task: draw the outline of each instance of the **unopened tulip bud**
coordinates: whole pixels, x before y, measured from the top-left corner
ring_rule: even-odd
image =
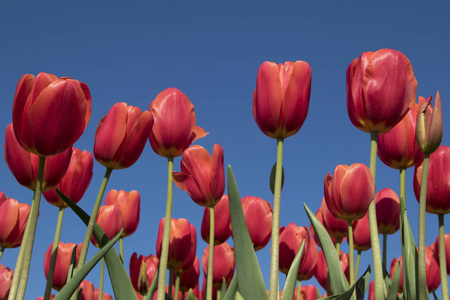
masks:
[[[419,146],[424,153],[429,154],[433,153],[439,146],[441,142],[443,134],[443,125],[442,116],[441,101],[439,92],[437,92],[435,102],[435,106],[431,108],[431,101],[432,97],[430,96],[420,109],[419,114],[417,119],[416,132],[416,139]]]

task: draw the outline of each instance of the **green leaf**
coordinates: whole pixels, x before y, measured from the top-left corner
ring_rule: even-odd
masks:
[[[226,292],[222,297],[223,297],[223,300],[234,300],[236,292],[237,292],[237,277],[236,273],[235,273]]]
[[[297,279],[298,271],[302,255],[304,250],[305,244],[305,240],[303,240],[302,244],[291,265],[286,279],[281,300],[289,300],[293,299],[295,292],[295,287]]]
[[[228,167],[228,193],[232,228],[236,262],[237,282],[238,280],[239,291],[244,299],[248,300],[255,299],[259,300],[268,299],[266,289],[261,271],[248,231],[242,207],[241,200],[235,178],[230,165]]]
[[[135,293],[129,277],[115,249],[111,247],[111,251],[108,251],[105,256],[104,256],[111,282],[115,299],[133,299],[137,300],[137,297]],[[58,194],[78,216],[86,225],[89,223],[90,216],[75,203],[57,189],[56,190]],[[108,242],[108,238],[99,225],[95,222],[93,230],[93,234],[101,248]]]
[[[235,296],[235,300],[244,300],[243,296],[238,292],[237,292]]]
[[[440,300],[435,291],[433,291],[434,299],[436,300]]]
[[[398,262],[396,270],[388,291],[388,294],[386,300],[394,300],[398,299],[397,292],[398,292],[398,288],[400,276],[400,272],[401,268],[400,262]]]
[[[192,289],[190,289],[188,293],[188,297],[187,295],[186,300],[198,300],[198,299],[193,293]]]
[[[359,278],[355,285],[356,291],[356,299],[364,299],[364,297],[368,288],[370,281],[371,273],[371,269],[370,264],[367,269],[363,275]]]
[[[145,297],[144,296],[144,300],[149,300],[153,299],[154,294],[157,288],[157,285],[159,273],[159,268],[157,268],[155,274],[155,275],[147,293]]]
[[[407,276],[404,279],[406,283],[406,288],[404,288],[404,292],[406,295],[405,299],[416,299],[417,275],[417,265],[418,257],[416,245],[414,239],[407,216],[405,211],[403,214],[403,226],[401,226],[403,233],[404,244],[403,265],[403,276]]]
[[[273,195],[274,193],[275,180],[276,168],[276,162],[275,162],[271,170],[270,179],[270,189],[272,193]],[[283,189],[284,183],[284,168],[282,167],[281,191]]]
[[[225,278],[223,278],[222,286],[221,288],[221,292],[222,298],[224,294],[225,295],[227,290],[227,286]]]
[[[327,263],[331,285],[334,293],[337,294],[341,294],[347,292],[350,288],[349,284],[342,270],[340,262],[339,257],[328,233],[324,227],[314,214],[310,211],[306,204],[304,204],[305,209],[318,238],[324,255]]]
[[[100,260],[112,247],[116,243],[120,237],[124,229],[121,229],[119,233],[105,245],[78,271],[76,273],[72,278],[61,290],[54,299],[56,300],[63,299],[69,299],[79,286],[83,280],[92,269]]]
[[[72,251],[70,264],[69,267],[68,274],[66,282],[68,282],[73,276],[76,270],[76,263],[77,265],[76,258],[76,252],[78,245],[75,245],[75,246]]]

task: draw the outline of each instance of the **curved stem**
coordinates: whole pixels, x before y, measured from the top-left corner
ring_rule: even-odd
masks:
[[[32,208],[30,214],[28,221],[30,224],[28,235],[23,237],[28,241],[26,247],[24,251],[22,265],[22,270],[20,274],[19,285],[16,299],[23,300],[25,295],[27,284],[28,278],[35,235],[41,197],[42,189],[43,176],[46,157],[40,156],[39,159],[39,165],[38,174],[34,196]]]
[[[206,299],[208,300],[212,300],[213,288],[213,266],[214,258],[213,260],[214,252],[214,231],[215,233],[214,207],[210,207],[210,222],[209,243],[209,253],[208,262],[207,283],[207,295]]]
[[[359,271],[360,260],[362,251],[360,250],[358,250],[357,253],[356,263],[355,272],[357,278]]]
[[[102,258],[101,263],[100,281],[99,286],[99,290],[98,299],[101,300],[102,300],[103,293],[104,277],[105,266],[105,262],[104,258]]]
[[[44,296],[44,300],[46,300],[50,299],[51,291],[52,289],[56,263],[61,231],[64,213],[64,208],[60,207],[59,210],[57,223],[54,238],[52,249],[51,256],[50,264],[48,273],[46,286]]]
[[[158,287],[157,300],[165,300],[166,273],[168,260],[169,244],[171,223],[173,195],[173,179],[172,175],[173,169],[173,157],[169,156],[168,159],[168,179],[167,192],[166,209],[164,227],[161,254],[159,271],[158,282]]]
[[[120,237],[119,240],[119,256],[122,263],[123,265],[124,261],[124,256],[123,252],[124,254],[123,243],[123,237]]]
[[[175,283],[175,294],[173,298],[174,300],[178,300],[179,296],[180,277],[180,273],[177,272],[176,274]]]
[[[423,167],[422,172],[421,187],[420,191],[419,214],[418,244],[418,295],[419,299],[426,299],[428,296],[428,292],[426,282],[426,255],[425,251],[426,243],[426,195],[428,171],[429,159],[430,154],[424,153]]]
[[[269,300],[276,300],[278,293],[278,284],[279,262],[279,234],[280,212],[281,191],[282,175],[283,142],[285,138],[277,138],[277,157],[275,178],[274,197],[273,209],[272,232],[271,262],[270,275],[269,296]]]
[[[444,223],[444,217],[443,213],[438,215],[439,223],[439,261],[440,269],[441,283],[442,295],[442,299],[448,299],[449,297],[448,286],[447,274],[446,269],[447,271],[446,260],[445,238]]]
[[[354,251],[353,238],[353,234],[352,221],[350,220],[347,221],[348,225],[348,233],[349,253],[349,268],[350,286],[351,286],[355,283],[354,266]]]
[[[374,268],[375,290],[375,299],[380,300],[385,299],[385,288],[383,274],[381,254],[378,231],[377,224],[375,203],[374,199],[370,203],[368,211],[370,234],[372,249],[373,264]],[[378,132],[371,132],[370,162],[370,170],[375,183],[376,181],[376,172],[377,150],[377,140]]]

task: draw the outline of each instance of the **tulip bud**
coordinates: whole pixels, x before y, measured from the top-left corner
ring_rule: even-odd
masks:
[[[421,106],[417,120],[416,131],[416,139],[418,144],[423,153],[429,154],[433,153],[439,146],[441,142],[443,134],[443,125],[441,103],[440,95],[438,90],[436,96],[435,105],[433,109],[431,106],[431,101],[432,97],[430,96],[422,106]]]
[[[112,190],[108,192],[105,198],[105,205],[111,205],[115,204],[119,208],[122,218],[123,223],[122,226],[123,230],[122,237],[127,237],[135,232],[139,223],[140,217],[140,193],[134,190],[130,192],[122,191]]]

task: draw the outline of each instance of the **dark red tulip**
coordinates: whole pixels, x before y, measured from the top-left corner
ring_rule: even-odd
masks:
[[[60,291],[67,281],[67,276],[71,260],[73,249],[77,246],[76,254],[76,258],[77,264],[81,252],[82,244],[68,243],[59,242],[57,250],[57,256],[52,287],[56,290]],[[44,255],[44,272],[47,279],[49,270],[52,251],[53,243],[52,243],[47,250]]]
[[[125,103],[121,102],[114,105],[110,110],[106,116],[101,119],[95,134],[94,155],[97,161],[107,168],[118,169],[128,168],[136,162],[140,156],[145,146],[147,138],[151,130],[153,123],[153,117],[151,113],[147,111],[142,112],[138,107],[129,106]]]
[[[207,135],[207,133],[201,127],[195,126],[196,119],[194,109],[194,107],[186,95],[176,88],[168,88],[157,95],[150,105],[150,111],[154,118],[154,124],[149,136],[150,143],[154,151],[158,154],[164,157],[176,157],[182,155],[184,151],[190,146],[192,142]]]
[[[195,257],[195,259],[193,263],[190,268],[180,274],[180,291],[184,292],[188,292],[190,290],[188,289],[193,289],[198,288],[199,283],[200,269],[199,261],[198,257]],[[175,278],[175,273],[174,276]]]
[[[229,207],[229,200],[227,195],[223,195],[221,199],[214,207],[214,244],[218,245],[226,241],[231,235],[231,223]],[[209,232],[210,224],[210,208],[205,206],[201,227],[201,235],[203,240],[207,243],[209,243],[209,238],[210,230]]]
[[[60,190],[65,195],[74,202],[77,203],[81,200],[90,183],[93,173],[93,158],[91,153],[85,150],[83,151],[73,147],[71,159],[67,171],[62,179],[55,188],[43,193],[44,197],[49,203],[61,208],[69,207],[59,196],[56,191],[56,189]]]
[[[444,146],[440,146],[435,152],[430,155],[428,171],[426,198],[426,211],[435,214],[446,214],[450,213],[450,185],[448,184],[450,181],[450,147]],[[420,192],[423,164],[417,166],[416,164],[413,182],[414,192],[417,200],[419,201],[420,197]]]
[[[159,260],[155,255],[150,255],[147,257],[140,254],[138,258],[135,251],[130,258],[130,279],[133,286],[135,290],[144,296],[146,295],[158,269]]]
[[[425,103],[421,106],[417,120],[416,131],[416,139],[419,146],[422,151],[429,154],[433,153],[439,146],[441,142],[443,134],[443,125],[441,104],[440,95],[437,91],[434,109],[431,105],[431,96],[426,100],[422,99]]]
[[[9,248],[14,248],[20,246],[21,244],[29,214],[31,208],[28,204],[20,203],[17,200],[5,197],[1,191],[0,194],[0,247]]]
[[[363,52],[359,58],[354,59],[347,69],[347,106],[350,119],[354,126],[363,131],[368,132],[377,132],[381,134],[387,132],[403,119],[416,97],[417,84],[410,61],[404,54],[398,51],[390,49],[382,49],[375,52]]]
[[[253,115],[256,122],[263,133],[272,138],[284,138],[289,137],[297,133],[305,121],[308,111],[311,87],[311,69],[308,63],[302,61],[290,62],[288,61],[283,64],[277,64],[266,61],[260,67],[258,71],[256,87],[253,96]]]
[[[375,201],[377,220],[378,230],[379,234],[392,234],[398,231],[400,226],[399,218],[400,212],[400,201],[397,195],[391,188],[386,188],[379,191],[375,196]]]
[[[116,205],[104,205],[99,208],[96,220],[96,222],[103,230],[108,238],[108,239],[112,239],[116,235],[117,235],[122,228],[123,223],[121,213],[119,207]],[[96,239],[91,235],[91,241],[96,247],[100,247],[99,246]]]
[[[123,223],[122,226],[123,230],[122,237],[127,237],[135,232],[139,223],[140,217],[140,196],[139,192],[134,190],[130,192],[127,192],[123,190],[118,191],[113,189],[114,190],[109,191],[105,198],[105,205],[111,205],[115,204],[119,208],[122,218]]]
[[[19,144],[14,133],[12,122],[7,127],[5,134],[5,142],[4,146],[5,154],[5,160],[11,172],[19,183],[33,191],[35,190],[39,164],[39,156],[38,156],[23,149]],[[42,191],[47,191],[55,187],[62,179],[69,165],[72,153],[72,146],[63,152],[57,155],[49,157],[45,161],[43,182],[42,183]]]
[[[306,256],[306,260],[304,264],[300,267],[299,268],[297,275],[297,280],[303,281],[308,280],[312,277],[314,276],[314,271],[318,258],[318,249],[315,243],[311,240],[309,242],[309,248]]]
[[[333,177],[328,173],[325,178],[324,188],[325,194],[325,200],[328,208],[334,217],[342,220],[351,221],[362,218],[367,212],[369,204],[373,200],[375,193],[375,183],[369,168],[363,164],[353,164],[350,166],[342,165],[338,165],[335,169]]]
[[[447,274],[450,275],[450,234],[445,234],[444,236],[445,246],[446,260]],[[439,261],[439,245],[440,247],[439,240],[439,235],[436,240],[432,245],[431,247],[437,258],[437,261]]]
[[[437,289],[440,286],[441,282],[439,263],[438,259],[437,261],[437,256],[434,255],[434,253],[430,247],[426,246],[426,282],[429,294],[430,293],[431,293]]]
[[[220,290],[224,277],[228,287],[233,276],[235,268],[235,262],[234,249],[226,242],[219,245],[214,246],[213,263],[213,286]],[[209,244],[204,250],[202,260],[203,272],[205,275],[205,279],[207,276],[208,265],[209,251]]]
[[[223,159],[223,148],[219,145],[215,143],[212,158],[209,154],[203,147],[195,145],[190,147],[184,151],[181,163],[181,172],[173,172],[173,178],[177,186],[188,193],[194,202],[205,207],[210,207],[214,206],[219,202],[223,195],[225,186],[225,177]]]
[[[0,300],[4,300],[8,299],[9,294],[13,276],[13,271],[9,269],[11,268],[5,267],[1,264],[0,265]]]
[[[254,247],[255,251],[257,251],[265,247],[268,243],[271,237],[272,221],[272,208],[270,203],[258,197],[251,196],[247,196],[242,199],[242,206],[246,222],[250,237]]]
[[[294,223],[290,223],[285,229],[283,226],[280,230],[279,241],[279,269],[282,273],[287,274],[295,257],[300,248],[304,240],[305,244],[299,267],[300,268],[306,263],[309,251],[310,245],[310,237],[309,232],[306,226],[298,226]]]
[[[17,139],[23,148],[30,152],[40,156],[52,156],[64,152],[76,142],[83,132],[91,116],[91,97],[89,89],[87,85],[76,80],[66,77],[59,78],[54,75],[46,73],[39,73],[35,79],[32,74],[27,74],[22,77],[17,86],[13,106],[13,121],[15,134]]]

